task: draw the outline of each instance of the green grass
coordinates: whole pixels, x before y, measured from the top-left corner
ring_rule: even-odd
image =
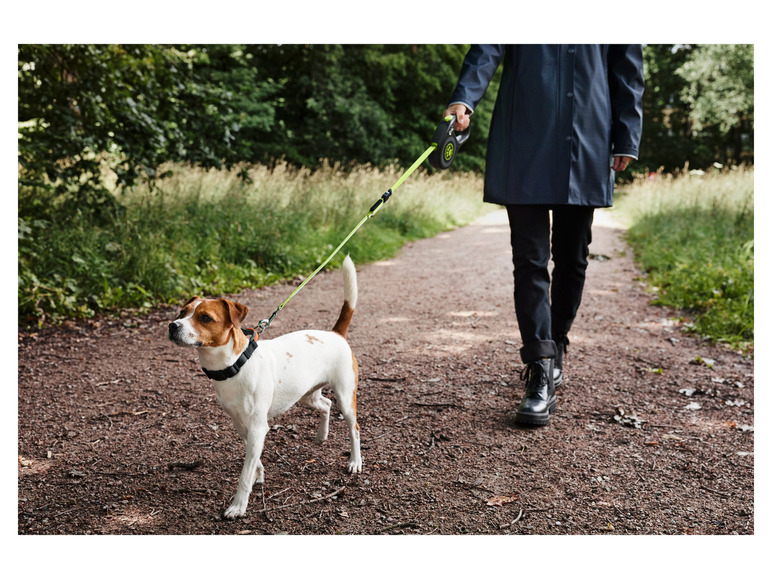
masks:
[[[364,166],[348,171],[329,166],[314,172],[299,170],[280,164],[272,170],[261,166],[247,168],[252,182],[240,181],[237,171],[207,171],[172,165],[173,176],[162,181],[158,190],[141,188],[116,196],[117,206],[96,218],[91,212],[40,201],[32,192],[20,191],[19,245],[19,313],[22,321],[40,323],[128,308],[144,309],[163,303],[171,303],[194,294],[215,295],[232,293],[311,273],[367,213],[372,204],[400,177],[400,169],[378,170]],[[418,170],[398,189],[384,207],[358,231],[329,266],[336,267],[347,252],[360,264],[393,256],[404,243],[466,224],[489,209],[481,201],[482,184],[479,177],[449,172],[433,176]]]
[[[628,238],[639,264],[648,273],[648,281],[656,295],[654,303],[678,309],[688,318],[687,328],[714,342],[726,342],[739,349],[752,349],[754,336],[754,238],[753,169],[739,169],[733,171],[700,175],[686,174],[676,177],[660,176],[652,181],[637,181],[619,200],[617,208],[629,227]]]

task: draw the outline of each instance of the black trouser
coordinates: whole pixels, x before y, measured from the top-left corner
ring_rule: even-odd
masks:
[[[523,363],[529,363],[544,357],[554,357],[557,352],[554,340],[566,337],[580,305],[584,285],[594,211],[592,207],[576,206],[512,205],[507,207],[510,225],[513,254],[515,288],[514,293],[516,315],[523,344],[520,352]],[[554,264],[551,281],[548,266],[550,254],[550,245]],[[550,232],[550,211],[552,211],[552,227]]]

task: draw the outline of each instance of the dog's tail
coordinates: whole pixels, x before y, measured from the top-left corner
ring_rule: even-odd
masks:
[[[342,270],[344,282],[344,301],[340,315],[333,329],[333,331],[339,334],[345,338],[357,303],[358,293],[356,270],[353,261],[347,256],[344,260],[342,266]]]

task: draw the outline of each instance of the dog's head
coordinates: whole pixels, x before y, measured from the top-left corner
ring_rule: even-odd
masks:
[[[227,344],[232,337],[235,344],[239,339],[241,322],[245,319],[249,310],[247,306],[224,299],[205,299],[195,296],[185,303],[177,319],[170,323],[168,334],[171,341],[180,346],[203,347],[218,347]]]

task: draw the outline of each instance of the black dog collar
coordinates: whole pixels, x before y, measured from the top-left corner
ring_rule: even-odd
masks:
[[[242,328],[242,332],[250,338],[247,346],[234,364],[221,370],[212,371],[202,368],[203,372],[211,379],[217,381],[223,381],[229,378],[235,377],[250,358],[257,347],[257,342],[255,338],[256,333],[255,330]]]

